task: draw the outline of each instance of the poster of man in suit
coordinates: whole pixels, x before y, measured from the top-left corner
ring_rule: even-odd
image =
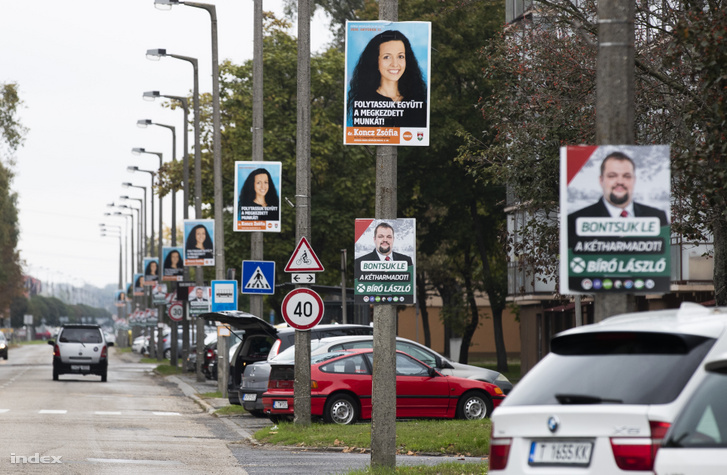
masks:
[[[355,225],[356,241],[355,245],[354,294],[356,303],[385,304],[415,304],[415,296],[416,219],[388,219],[384,220],[366,219],[357,219]]]
[[[561,196],[560,200],[561,218],[561,293],[598,293],[602,292],[655,293],[668,292],[670,283],[670,189],[669,146],[606,145],[602,146],[570,146],[561,148]]]

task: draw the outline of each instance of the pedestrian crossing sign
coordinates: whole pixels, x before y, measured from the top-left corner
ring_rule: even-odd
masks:
[[[270,295],[274,294],[275,284],[275,261],[242,261],[241,286],[241,294],[255,294]]]

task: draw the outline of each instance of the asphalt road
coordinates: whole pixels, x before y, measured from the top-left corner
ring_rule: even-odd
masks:
[[[261,447],[252,444],[248,438],[256,430],[270,422],[249,416],[218,418],[210,414],[208,405],[201,403],[196,393],[217,390],[213,382],[195,384],[193,377],[160,377],[152,373],[153,365],[139,363],[136,355],[120,355],[112,347],[107,383],[102,383],[99,376],[61,375],[59,381],[52,381],[52,348],[47,345],[30,345],[11,349],[9,360],[0,360],[0,473],[89,474],[167,473],[172,474],[331,474],[366,468],[370,463],[370,454],[313,451]],[[397,465],[428,465],[458,458],[397,456]],[[473,458],[460,461],[464,463],[481,461]]]

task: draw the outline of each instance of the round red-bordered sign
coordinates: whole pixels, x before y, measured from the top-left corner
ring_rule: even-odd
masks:
[[[284,320],[292,327],[298,330],[309,330],[315,326],[321,321],[324,311],[324,305],[320,296],[313,290],[306,288],[299,288],[293,290],[287,294],[282,303],[281,309]]]
[[[184,313],[184,310],[182,302],[176,301],[169,306],[168,311],[168,315],[170,319],[176,322],[182,321]]]

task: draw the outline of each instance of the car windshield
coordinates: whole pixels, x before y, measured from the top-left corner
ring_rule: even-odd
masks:
[[[530,371],[502,404],[511,406],[575,404],[665,404],[674,400],[680,393],[714,343],[713,339],[688,335],[633,332],[623,333],[596,332],[584,334],[574,334],[555,338],[552,343],[552,352]]]
[[[280,363],[284,363],[293,362],[295,359],[295,346],[293,345],[268,360],[271,362]],[[323,346],[326,343],[319,339],[311,341],[311,352],[312,352]]]
[[[679,448],[727,448],[727,397],[727,374],[709,373],[677,418],[667,436],[664,447]]]

